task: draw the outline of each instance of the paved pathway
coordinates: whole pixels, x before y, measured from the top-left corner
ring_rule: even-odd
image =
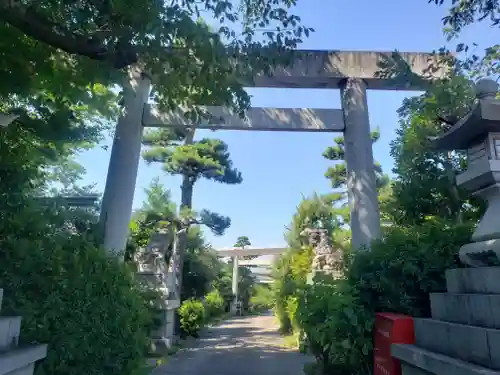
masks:
[[[299,353],[295,350],[283,347],[283,340],[277,331],[277,324],[273,315],[259,316],[235,317],[216,327],[211,328],[207,334],[192,348],[183,350],[169,359],[168,363],[155,369],[151,375],[279,375],[283,374],[290,375],[303,375],[303,365],[310,360],[307,356]]]

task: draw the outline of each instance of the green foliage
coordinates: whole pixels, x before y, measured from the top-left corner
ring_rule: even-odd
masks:
[[[154,322],[144,291],[140,289],[128,267],[118,259],[107,255],[105,251],[95,246],[95,239],[84,232],[80,232],[70,226],[63,211],[38,207],[34,202],[24,201],[24,205],[17,208],[17,214],[0,219],[0,280],[5,293],[1,313],[22,316],[23,320],[21,335],[23,343],[48,343],[48,355],[36,368],[36,375],[54,375],[71,373],[84,375],[109,373],[132,374],[143,366],[149,346],[149,335]]]
[[[448,40],[458,39],[463,31],[467,27],[477,23],[489,24],[491,29],[498,28],[499,24],[500,2],[497,0],[473,0],[471,1],[451,1],[449,9],[448,15],[443,18],[444,32]],[[457,62],[458,67],[467,72],[474,78],[493,76],[498,76],[500,71],[500,67],[498,63],[500,58],[500,47],[498,44],[491,46],[487,46],[483,51],[478,49],[478,43],[473,43],[469,45],[464,43],[457,43],[455,52],[460,55],[464,55],[463,59]],[[427,2],[439,5],[445,4],[444,0],[430,0]]]
[[[248,237],[246,236],[242,236],[238,237],[236,242],[233,246],[235,247],[242,248],[242,249],[246,247],[251,246],[251,243]]]
[[[130,262],[134,253],[137,249],[146,247],[152,234],[161,227],[166,227],[171,234],[175,229],[178,220],[176,204],[172,201],[170,191],[155,178],[146,190],[146,199],[141,208],[134,213],[130,226],[130,232],[126,258]],[[181,299],[200,298],[209,291],[213,282],[217,277],[219,270],[222,266],[217,259],[216,255],[206,242],[201,229],[199,225],[192,225],[188,230],[186,241],[186,249],[183,261],[182,277],[184,286],[181,295]],[[168,250],[164,259],[169,263],[172,253],[174,235],[172,234],[168,246]]]
[[[228,310],[233,299],[232,288],[232,268],[226,264],[222,264],[218,271],[217,277],[213,280],[212,284],[213,288],[217,290],[220,294],[224,301],[224,309]]]
[[[357,253],[349,267],[348,278],[357,283],[363,302],[377,311],[396,312],[413,316],[430,316],[430,310],[428,294],[445,290],[445,269],[459,267],[458,251],[461,246],[469,242],[473,227],[472,223],[457,225],[452,222],[441,220],[431,220],[421,225],[409,228],[401,227],[390,227],[382,240],[373,243],[371,252]]]
[[[291,223],[287,228],[287,232],[285,237],[289,246],[296,250],[307,244],[306,239],[300,234],[307,228],[316,228],[327,229],[329,233],[332,233],[341,226],[343,222],[342,218],[344,211],[333,206],[342,199],[342,195],[337,193],[319,195],[315,193],[310,198],[303,197],[296,210]]]
[[[471,234],[471,225],[458,226],[447,221],[429,221],[420,226],[406,227],[391,226],[381,240],[373,243],[370,252],[358,252],[355,257],[347,257],[345,275],[345,279],[334,281],[316,280],[316,284],[303,288],[297,316],[298,325],[305,335],[307,346],[317,359],[317,369],[322,374],[358,375],[372,373],[372,351],[371,344],[373,336],[372,323],[376,312],[394,312],[417,317],[430,317],[429,293],[445,291],[445,269],[459,267],[458,252],[459,247],[468,242]]]
[[[240,266],[238,274],[239,275],[238,286],[238,298],[241,302],[244,310],[249,310],[250,299],[253,293],[253,289],[255,285],[255,278],[249,268],[244,266]],[[228,272],[230,269],[232,273],[232,262],[228,262]]]
[[[20,4],[6,3],[1,6],[2,21],[0,48],[3,56],[0,95],[17,95],[13,100],[22,101],[28,97],[40,98],[44,94],[59,104],[65,103],[106,107],[102,89],[119,83],[124,74],[121,68],[137,62],[144,63],[145,69],[155,76],[156,91],[151,96],[164,107],[199,104],[221,105],[233,108],[238,112],[247,108],[250,100],[241,83],[241,78],[249,78],[257,72],[267,72],[275,62],[290,62],[289,51],[313,30],[302,25],[299,18],[289,12],[294,4],[284,0],[276,1],[245,0],[236,5],[226,1],[211,1],[201,4],[194,0],[187,1],[181,5],[165,2],[114,1],[110,2],[85,1],[80,4],[58,0],[46,3],[30,0]],[[213,27],[205,23],[204,17],[213,21]],[[234,54],[241,55],[240,59],[234,60]]]
[[[446,81],[435,83],[428,92],[420,96],[405,100],[399,111],[401,119],[396,139],[391,143],[391,154],[394,158],[395,164],[393,172],[397,175],[392,184],[392,199],[386,202],[385,210],[394,223],[405,225],[419,224],[431,217],[440,217],[461,222],[477,218],[482,209],[482,203],[469,196],[456,186],[455,179],[456,174],[464,170],[466,164],[465,155],[460,152],[437,152],[432,149],[428,137],[437,135],[449,129],[450,125],[444,122],[443,118],[453,122],[468,112],[474,100],[471,83],[463,77],[455,76]]]
[[[170,174],[182,176],[181,195],[181,203],[174,227],[175,231],[173,250],[175,259],[180,263],[177,268],[179,275],[183,275],[184,260],[187,243],[187,236],[186,232],[192,224],[202,224],[207,226],[217,235],[222,235],[230,225],[230,218],[203,209],[198,216],[192,209],[193,191],[195,183],[201,178],[209,179],[220,183],[237,184],[242,182],[241,173],[233,167],[227,145],[222,141],[210,139],[204,139],[194,142],[194,131],[183,132],[170,129],[160,129],[146,133],[142,142],[149,148],[142,154],[147,163],[160,163],[164,171]],[[182,277],[178,286],[182,293],[182,286],[183,282]]]
[[[215,289],[208,293],[205,298],[205,306],[207,318],[212,318],[217,317],[221,315],[225,312],[225,302],[223,297],[219,291]]]
[[[183,287],[181,295],[182,300],[193,298],[200,298],[207,294],[212,287],[212,284],[217,277],[219,270],[222,266],[218,260],[215,252],[208,245],[199,226],[194,226],[189,228],[187,238],[187,242],[184,260],[183,261]]]
[[[188,300],[184,301],[178,311],[180,317],[181,335],[185,337],[191,336],[194,337],[198,337],[206,318],[205,306],[201,300],[193,299]]]
[[[343,221],[342,217],[343,209],[336,208],[333,204],[344,198],[342,194],[332,193],[323,195],[315,194],[308,198],[303,198],[299,204],[285,235],[289,248],[286,253],[281,255],[273,268],[273,277],[274,281],[272,287],[275,302],[274,311],[280,323],[280,330],[286,333],[292,331],[293,325],[290,319],[289,308],[290,299],[296,299],[297,291],[307,282],[307,275],[310,271],[313,254],[311,249],[307,244],[307,240],[301,234],[305,228],[325,228],[332,234],[339,231]]]
[[[172,175],[180,175],[184,177],[181,206],[191,209],[192,197],[185,194],[192,195],[193,186],[201,178],[207,179],[226,184],[238,184],[242,182],[241,173],[233,167],[227,145],[221,140],[207,138],[197,141],[192,141],[187,133],[183,134],[165,129],[150,130],[144,135],[143,142],[148,148],[143,152],[143,156],[147,163],[160,163],[165,172]]]
[[[253,287],[252,295],[249,302],[249,310],[253,312],[264,312],[269,310],[274,307],[274,298],[273,293],[269,286],[265,285],[258,284]]]
[[[323,157],[329,160],[337,162],[333,167],[329,167],[325,175],[331,182],[333,189],[340,189],[345,200],[346,191],[347,167],[345,161],[345,141],[343,136],[334,137],[334,145],[327,148],[323,153]],[[384,186],[387,182],[387,176],[383,174],[379,163],[374,164],[378,186]],[[380,137],[380,132],[378,129],[371,132],[372,144],[378,141]]]
[[[335,193],[327,195],[329,202],[326,203],[332,205],[331,209],[338,222],[338,226],[343,226],[348,227],[350,219],[350,212],[347,203],[347,189],[346,185],[347,179],[347,165],[345,161],[345,141],[343,136],[334,137],[334,145],[329,147],[323,152],[323,156],[327,159],[335,162],[335,164],[327,169],[325,176],[330,181]],[[374,168],[377,186],[378,190],[384,187],[389,183],[389,177],[384,173],[380,164],[374,161]],[[380,130],[371,131],[372,142],[374,143],[380,139]],[[316,212],[322,212],[317,208],[313,208]],[[330,234],[333,232],[336,228],[331,228]]]
[[[244,249],[247,247],[251,246],[251,243],[248,237],[246,236],[239,236],[237,239],[236,243],[233,246],[237,248]],[[248,255],[250,256],[245,256],[241,258],[245,260],[250,260],[260,257],[257,255]]]
[[[370,309],[366,309],[364,305],[354,289],[345,282],[332,280],[328,282],[319,282],[307,286],[302,293],[300,302],[297,309],[297,324],[304,333],[306,349],[316,357],[316,374],[358,375],[371,373],[369,364],[364,362],[371,351],[372,347],[370,334],[374,318]]]

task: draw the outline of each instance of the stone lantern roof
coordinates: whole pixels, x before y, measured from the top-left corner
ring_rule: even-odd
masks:
[[[433,144],[436,149],[446,151],[467,149],[472,145],[483,140],[487,137],[488,133],[496,132],[500,132],[500,100],[495,99],[499,86],[496,82],[490,79],[481,79],[475,85],[475,92],[478,100],[471,112],[461,119],[451,128],[447,132],[440,136],[431,138]]]

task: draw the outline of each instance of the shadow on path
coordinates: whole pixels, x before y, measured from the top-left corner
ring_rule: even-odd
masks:
[[[310,361],[309,357],[299,353],[295,350],[282,347],[283,339],[278,332],[278,328],[274,316],[250,316],[233,318],[216,327],[210,328],[208,332],[191,348],[183,350],[169,359],[168,363],[155,369],[151,375],[279,375],[283,374],[290,375],[303,375],[302,369],[305,363]]]

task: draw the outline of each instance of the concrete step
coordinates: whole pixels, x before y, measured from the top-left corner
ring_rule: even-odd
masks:
[[[30,364],[25,366],[8,373],[8,375],[33,375],[34,371],[35,364],[33,363]]]
[[[430,319],[423,319],[419,318],[414,320],[416,343],[417,346],[431,351],[485,367],[500,370],[500,335],[500,330],[452,323]]]
[[[28,374],[26,371],[28,366],[45,357],[47,352],[47,345],[43,344],[44,345],[34,345],[22,348],[19,348],[2,353],[0,353],[0,375],[11,375],[11,373],[18,374]]]
[[[446,277],[447,291],[451,293],[465,293],[488,294],[500,294],[500,267],[480,267],[476,268],[451,269],[446,271]]]
[[[418,375],[422,374],[451,375],[500,375],[500,372],[495,370],[476,365],[444,355],[432,352],[414,345],[402,344],[393,344],[391,347],[391,352],[393,356],[401,361],[403,375]]]
[[[433,319],[445,321],[489,328],[495,328],[500,329],[500,295],[494,294],[469,294],[447,293],[431,293],[430,297],[432,316]]]
[[[0,352],[7,350],[13,347],[17,346],[20,333],[21,323],[21,317],[4,317],[0,316]]]

